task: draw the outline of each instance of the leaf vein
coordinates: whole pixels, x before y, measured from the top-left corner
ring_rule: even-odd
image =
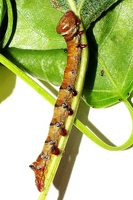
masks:
[[[128,75],[130,71],[131,66],[132,68],[133,55],[133,51],[131,55],[131,56],[129,60],[131,60],[129,62],[129,66],[127,71],[125,75],[125,77],[122,84],[122,88],[123,88],[127,79]],[[131,82],[130,84],[132,84],[133,82],[133,78]]]

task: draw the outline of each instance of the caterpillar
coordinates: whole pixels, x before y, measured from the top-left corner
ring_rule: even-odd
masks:
[[[52,119],[50,125],[48,135],[44,144],[43,150],[42,151],[36,160],[36,161],[31,164],[30,167],[34,172],[35,174],[35,182],[37,187],[40,192],[44,190],[44,183],[47,172],[48,165],[50,162],[51,156],[52,154],[56,155],[60,154],[60,150],[58,147],[58,142],[60,137],[66,135],[67,131],[65,127],[65,122],[67,118],[71,115],[73,115],[73,111],[71,107],[71,102],[72,98],[77,95],[77,91],[75,89],[75,84],[78,71],[78,67],[80,62],[82,48],[86,47],[86,45],[84,44],[80,44],[81,34],[84,32],[79,30],[80,28],[80,21],[74,13],[73,11],[69,10],[63,16],[60,20],[56,28],[57,33],[61,34],[64,38],[66,42],[67,46],[68,55],[67,60],[67,64],[66,68],[64,72],[64,77],[61,85],[59,91],[57,99],[55,105]]]

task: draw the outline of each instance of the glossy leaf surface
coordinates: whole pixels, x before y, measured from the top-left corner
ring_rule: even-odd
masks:
[[[103,107],[114,104],[121,99],[126,98],[132,89],[132,83],[128,75],[132,73],[132,61],[131,61],[132,45],[131,41],[132,35],[132,5],[129,0],[118,2],[111,10],[95,24],[94,28],[90,27],[91,33],[87,32],[89,41],[93,41],[91,37],[95,38],[94,43],[90,44],[90,48],[93,49],[94,57],[92,55],[91,58],[89,68],[89,74],[86,78],[86,83],[84,93],[85,101],[90,105],[96,107]],[[61,17],[62,13],[52,8],[50,1],[40,1],[36,4],[36,0],[32,1],[24,1],[17,0],[16,3],[17,20],[15,32],[11,42],[9,48],[5,50],[4,54],[12,60],[16,64],[23,69],[26,70],[34,76],[38,78],[49,82],[55,85],[60,85],[61,83],[66,61],[66,54],[62,49],[67,48],[63,38],[57,34],[55,28],[60,17]],[[57,1],[53,5],[61,10],[66,11],[66,9],[73,9],[79,16],[80,14],[86,29],[90,26],[90,22],[94,21],[102,12],[116,1],[112,1],[100,0],[97,4],[96,1]],[[129,66],[127,72],[123,85],[122,90],[119,88],[123,80],[119,77],[123,77],[123,72],[125,75],[125,68],[122,66]],[[94,50],[95,44],[98,44]],[[130,48],[126,48],[126,46],[130,46]],[[128,77],[128,81],[126,81],[126,77]],[[129,36],[127,40],[127,35]]]
[[[109,106],[122,100],[127,99],[129,95],[133,88],[133,22],[132,24],[133,18],[132,14],[133,10],[133,5],[130,0],[125,0],[127,1],[123,1],[119,4],[99,21],[95,25],[93,29],[93,33],[95,37],[94,41],[91,37],[90,40],[94,42],[90,44],[92,51],[92,58],[90,62],[88,75],[86,79],[86,82],[84,91],[85,99],[91,106],[98,107],[102,107]],[[88,92],[88,91],[90,91],[90,96]]]

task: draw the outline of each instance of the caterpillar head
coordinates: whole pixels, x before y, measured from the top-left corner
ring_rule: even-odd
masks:
[[[64,36],[69,36],[71,37],[76,34],[79,28],[79,24],[80,22],[79,20],[75,15],[73,11],[69,10],[69,12],[68,10],[60,20],[56,28],[57,33],[58,33]]]

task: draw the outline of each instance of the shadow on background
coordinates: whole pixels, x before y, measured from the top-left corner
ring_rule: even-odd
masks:
[[[0,65],[0,103],[10,96],[13,91],[14,87],[15,89],[16,81],[16,75],[9,70],[5,67],[2,65]]]
[[[69,178],[70,180],[71,175],[74,165],[76,158],[78,154],[83,134],[76,128],[74,126],[71,133],[66,147],[65,152],[60,164],[54,180],[54,184],[57,189],[59,192],[58,200],[63,200],[67,187],[69,183]],[[88,119],[90,109],[88,105],[87,106],[83,100],[81,100],[76,118],[78,118],[83,124],[91,129],[93,133],[103,141],[108,144],[112,146],[115,146],[112,142],[97,129]],[[86,137],[86,139],[90,139],[88,138]]]
[[[54,180],[54,184],[57,189],[58,189],[59,193],[58,200],[63,200],[71,175],[74,165],[76,158],[78,154],[80,145],[82,138],[83,135],[82,134],[77,128],[73,127],[73,128],[70,135],[66,148],[59,167]],[[88,117],[89,109],[89,107],[85,105],[85,104],[82,100],[78,109],[77,118],[82,118],[83,122],[85,118]],[[82,114],[84,110],[84,115],[82,115]]]

